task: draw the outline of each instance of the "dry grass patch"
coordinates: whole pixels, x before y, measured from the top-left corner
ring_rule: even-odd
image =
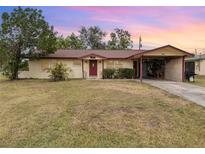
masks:
[[[18,81],[4,81],[0,82],[0,106],[1,110],[0,115],[0,146],[3,147],[205,147],[205,110],[201,107],[178,97],[169,94],[163,91],[145,84],[141,84],[133,81],[97,81],[75,80],[63,82],[49,82],[45,80],[22,80]]]
[[[205,87],[205,76],[203,76],[198,75],[195,77],[195,81],[196,82],[192,83],[193,84]]]

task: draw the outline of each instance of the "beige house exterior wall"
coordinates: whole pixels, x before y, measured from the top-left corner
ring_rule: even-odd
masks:
[[[71,69],[71,72],[69,76],[71,78],[83,78],[82,67],[82,60],[72,59],[41,59],[39,60],[35,60],[29,61],[29,71],[26,71],[20,72],[19,77],[22,78],[31,78],[48,79],[49,77],[48,68],[50,68],[56,63],[61,62]],[[165,79],[168,80],[178,81],[182,81],[182,62],[183,58],[181,56],[180,58],[176,58],[170,59],[170,60],[165,66]],[[105,68],[116,68],[114,69],[121,68],[133,68],[133,61],[131,60],[119,60],[121,59],[106,60],[98,59],[97,62],[97,77],[94,77],[98,79],[102,78],[103,64]],[[84,78],[94,78],[89,76],[89,60],[84,59],[83,62],[84,74]],[[205,63],[201,63],[202,66]]]
[[[165,79],[168,80],[176,81],[180,81],[184,80],[182,78],[182,65],[183,59],[181,56],[180,58],[176,58],[170,59],[170,61],[166,63],[165,68]]]
[[[104,64],[104,68],[116,68],[114,69],[123,68],[133,68],[133,60],[121,60],[117,59],[119,60],[115,59],[117,60],[105,60]]]
[[[24,71],[20,72],[19,77],[20,78],[31,78],[48,79],[49,77],[48,68],[50,68],[56,63],[57,63],[61,62],[71,69],[71,72],[69,76],[71,78],[83,78],[82,67],[82,60],[72,59],[42,59],[38,60],[35,60],[29,61],[29,71]],[[98,79],[102,78],[103,64],[104,62],[104,68],[133,68],[133,61],[131,60],[107,60],[97,59],[97,77],[93,77]],[[84,77],[85,78],[94,78],[90,76],[89,75],[89,60],[91,59],[83,59]]]
[[[195,73],[199,75],[205,75],[205,60],[198,60],[200,61],[196,61],[195,64]]]
[[[26,71],[20,72],[19,77],[22,78],[34,78],[45,79],[49,78],[49,76],[48,69],[52,67],[55,63],[57,63],[61,62],[71,69],[71,71],[69,77],[72,78],[82,78],[82,62],[81,60],[67,59],[41,59],[39,60],[35,60],[29,61],[29,71]]]

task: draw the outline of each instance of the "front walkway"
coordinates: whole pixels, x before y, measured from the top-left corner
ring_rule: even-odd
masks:
[[[167,81],[151,80],[147,80],[143,79],[143,82],[159,88],[164,90],[172,94],[179,96],[196,103],[200,105],[205,107],[205,88],[203,87],[198,86],[186,83],[181,82]]]

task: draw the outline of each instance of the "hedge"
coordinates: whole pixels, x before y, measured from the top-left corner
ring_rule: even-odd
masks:
[[[111,79],[115,78],[120,79],[132,79],[134,75],[134,70],[129,68],[121,68],[117,69],[104,69],[103,72],[103,78],[106,79]]]
[[[114,69],[104,69],[103,72],[103,78],[106,79],[110,79],[114,78],[114,77],[116,70]]]
[[[118,75],[120,79],[132,79],[134,75],[134,70],[129,68],[119,68],[118,71]]]

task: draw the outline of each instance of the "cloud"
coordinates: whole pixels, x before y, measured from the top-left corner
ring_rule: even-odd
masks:
[[[58,36],[64,35],[62,36],[66,37],[72,33],[72,32],[77,34],[79,29],[74,27],[73,28],[69,27],[60,26],[56,26],[53,28],[55,29],[53,30],[58,32]]]
[[[115,23],[122,23],[120,24],[124,23],[121,19],[117,18],[110,18],[104,17],[94,16],[89,19],[102,22]]]
[[[84,25],[99,25],[104,31],[111,32],[114,28],[119,27],[128,30],[132,35],[133,40],[136,47],[138,41],[139,35],[142,35],[144,47],[158,46],[162,45],[169,44],[175,45],[184,49],[197,48],[204,48],[205,37],[205,15],[205,7],[141,7],[65,7],[65,11],[73,10],[76,13],[82,14],[86,14],[86,18],[83,19],[81,23]],[[109,34],[106,39],[106,41],[109,37]],[[75,20],[81,20],[80,18]]]

